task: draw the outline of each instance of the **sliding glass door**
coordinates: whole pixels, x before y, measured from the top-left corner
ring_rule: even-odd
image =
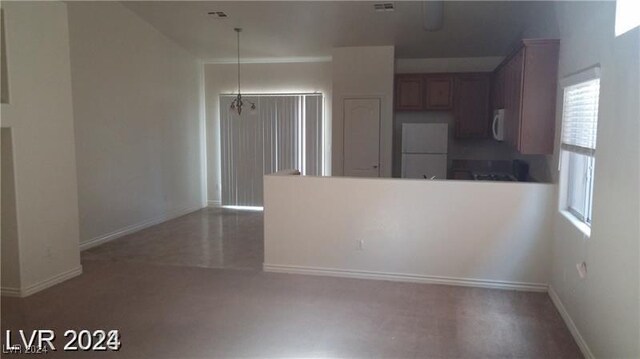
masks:
[[[322,175],[323,151],[322,143],[323,121],[323,99],[321,94],[302,94],[298,95],[271,95],[245,96],[246,100],[256,103],[257,110],[251,112],[247,105],[241,116],[229,109],[234,96],[220,96],[222,187],[222,204],[238,206],[263,206],[263,175],[287,169],[296,169],[305,175]]]

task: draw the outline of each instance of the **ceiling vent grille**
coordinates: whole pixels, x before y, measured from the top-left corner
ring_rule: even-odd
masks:
[[[217,18],[227,18],[228,16],[225,12],[221,11],[210,11],[212,12],[208,12],[208,14],[213,16]]]
[[[390,2],[386,2],[384,3],[375,3],[374,6],[375,11],[379,12],[383,12],[394,11],[394,3]]]

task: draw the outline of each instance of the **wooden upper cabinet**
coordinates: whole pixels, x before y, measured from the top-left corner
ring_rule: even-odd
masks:
[[[453,89],[454,85],[453,76],[446,74],[402,74],[396,76],[395,95],[395,109],[399,111],[443,110],[451,109],[453,106]]]
[[[396,75],[395,102],[395,109],[400,111],[423,110],[424,106],[423,100],[424,98],[424,94],[423,75],[411,75]]]
[[[479,73],[477,74],[459,74],[455,79],[454,111],[455,123],[455,134],[456,138],[484,138],[488,137],[489,130],[490,108],[489,104],[490,96],[490,75],[486,73]]]
[[[451,76],[443,75],[428,75],[424,77],[425,93],[426,96],[425,101],[425,109],[430,110],[451,109],[453,106],[453,79]]]
[[[555,116],[559,41],[550,39],[537,39],[535,40],[523,40],[520,47],[502,63],[494,73],[493,78],[494,87],[493,91],[492,108],[505,108],[505,140],[523,154],[552,154],[554,148]],[[496,83],[503,81],[503,92],[496,91]]]
[[[505,141],[514,147],[518,148],[520,134],[522,95],[523,72],[524,56],[524,52],[519,52],[505,65],[505,96],[503,105],[505,110]]]
[[[491,85],[491,105],[492,109],[503,109],[505,106],[504,99],[505,101],[505,89],[506,67],[501,67],[497,69],[492,78]]]
[[[521,153],[532,154],[552,154],[554,149],[556,114],[556,98],[559,54],[559,40],[525,40],[524,55],[522,93],[522,106],[519,144],[518,149]]]

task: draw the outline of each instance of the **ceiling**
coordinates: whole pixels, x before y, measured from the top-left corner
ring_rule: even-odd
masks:
[[[423,30],[421,24],[421,2],[395,1],[395,12],[376,12],[371,1],[134,1],[122,3],[169,37],[201,59],[212,61],[229,61],[236,57],[236,40],[233,27],[243,27],[241,38],[241,53],[243,58],[330,57],[332,47],[352,46],[395,45],[397,58],[459,57],[494,56],[506,55],[513,43],[520,38],[526,23],[536,16],[543,16],[552,4],[548,2],[504,1],[446,1],[444,5],[444,26],[440,31],[428,32]],[[206,14],[211,11],[223,11],[229,16],[225,20]]]

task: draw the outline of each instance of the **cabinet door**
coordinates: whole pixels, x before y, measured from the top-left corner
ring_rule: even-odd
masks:
[[[505,141],[517,149],[519,147],[520,135],[521,110],[522,98],[523,72],[524,58],[524,50],[520,50],[506,65],[505,84],[505,134]]]
[[[501,109],[505,108],[505,86],[506,70],[506,66],[502,66],[494,73],[492,77],[491,96],[491,106],[492,110]]]
[[[425,105],[426,109],[448,109],[452,108],[453,102],[453,79],[448,76],[428,76],[424,78],[426,90],[426,98]]]
[[[455,79],[454,108],[454,113],[456,124],[456,138],[484,138],[488,137],[489,123],[489,113],[490,79],[488,74],[470,74],[468,75],[460,75]]]
[[[519,131],[520,131],[518,151],[523,154],[552,154],[554,149],[555,129],[556,96],[559,42],[555,41],[532,40],[533,44],[526,46],[523,68],[523,74],[521,114]]]
[[[398,75],[396,77],[395,106],[396,110],[421,110],[424,108],[423,101],[424,96],[423,79],[421,75]]]

